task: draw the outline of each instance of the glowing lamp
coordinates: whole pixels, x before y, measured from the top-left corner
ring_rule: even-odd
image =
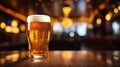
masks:
[[[70,28],[72,25],[72,20],[69,18],[64,18],[62,22],[62,25],[66,28]]]
[[[62,8],[64,15],[68,16],[71,10],[71,7],[63,7],[63,10]]]

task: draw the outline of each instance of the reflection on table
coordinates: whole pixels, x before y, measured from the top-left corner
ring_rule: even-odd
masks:
[[[49,51],[49,57],[45,59],[33,59],[28,57],[28,51],[4,51],[0,52],[0,67],[11,67],[9,66],[14,67],[120,67],[120,52],[118,51],[93,51],[87,50],[84,50],[80,51]]]

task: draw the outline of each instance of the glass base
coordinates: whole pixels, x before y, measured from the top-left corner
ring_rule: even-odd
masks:
[[[38,59],[47,58],[48,56],[48,54],[33,54],[28,56],[31,58]]]

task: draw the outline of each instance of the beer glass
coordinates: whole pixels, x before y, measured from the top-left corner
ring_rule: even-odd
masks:
[[[50,28],[51,30],[50,26],[51,28],[50,21],[50,17],[47,15],[31,15],[27,17],[27,24],[28,22],[27,26],[27,30],[26,34],[27,32],[27,37],[29,45],[29,49],[30,57],[35,58],[44,58],[48,57],[48,48],[50,37]]]

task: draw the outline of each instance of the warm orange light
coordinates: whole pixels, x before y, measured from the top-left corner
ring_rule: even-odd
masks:
[[[19,28],[17,27],[13,27],[12,30],[13,33],[19,33]]]
[[[86,2],[90,2],[92,0],[86,0]]]
[[[0,64],[5,64],[5,60],[6,62],[5,58],[1,58],[0,60]]]
[[[96,20],[97,24],[101,24],[101,19],[99,18]]]
[[[71,52],[65,51],[66,52],[62,52],[62,56],[65,61],[69,61],[72,57],[72,53]]]
[[[118,6],[119,11],[120,10],[120,6]]]
[[[78,19],[82,22],[83,21],[87,21],[88,18],[86,16],[82,16]]]
[[[111,65],[112,63],[112,61],[109,57],[108,59],[107,57],[106,62]]]
[[[20,13],[18,13],[8,8],[7,8],[0,4],[0,10],[6,13],[18,18],[23,21],[26,22],[27,17]]]
[[[71,10],[71,7],[63,7],[63,12],[65,16],[68,16]]]
[[[103,2],[101,5],[100,3],[99,9],[102,10],[105,8],[105,4]]]
[[[14,19],[11,23],[12,28],[13,27],[17,27],[18,26],[18,22],[15,20]]]
[[[12,32],[12,27],[10,26],[6,26],[5,31],[8,32]]]
[[[26,30],[26,26],[23,24],[21,25],[20,26],[20,30],[24,32]]]
[[[111,20],[112,14],[110,11],[105,17],[106,20],[109,21]]]
[[[97,8],[95,11],[94,9],[94,14],[98,14],[99,12],[99,10]]]
[[[69,18],[64,18],[62,22],[62,25],[66,28],[68,28],[72,26],[72,20]]]
[[[96,57],[98,60],[101,60],[102,58],[101,54],[97,54]]]
[[[89,18],[88,19],[88,23],[92,23],[93,20],[95,15],[94,13],[91,13]]]
[[[11,60],[9,61],[16,62],[18,60],[19,56],[19,54],[17,53],[9,55],[8,55],[4,58],[7,60]]]
[[[116,7],[114,10],[114,13],[118,13],[118,9]]]
[[[6,25],[5,22],[1,22],[0,27],[3,29],[5,29]]]
[[[87,28],[90,29],[94,28],[93,27],[93,25],[91,24],[87,24]]]

